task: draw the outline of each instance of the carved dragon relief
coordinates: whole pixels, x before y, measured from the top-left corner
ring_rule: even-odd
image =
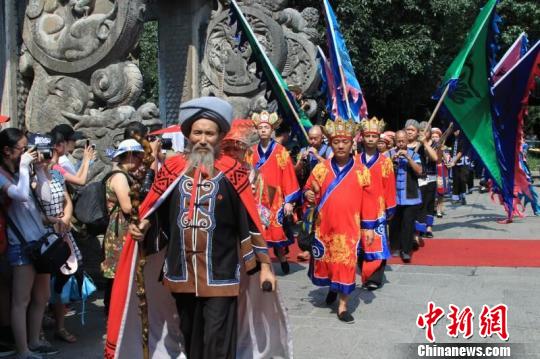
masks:
[[[34,58],[48,70],[60,73],[80,73],[97,68],[110,59],[111,54],[120,58],[126,55],[134,46],[142,25],[141,13],[146,8],[143,0],[30,0],[25,15],[23,34],[24,43]]]
[[[138,108],[134,107],[142,91],[143,77],[135,62],[126,61],[127,53],[133,49],[142,27],[142,13],[145,8],[144,0],[30,0],[25,12],[24,43],[19,60],[20,73],[31,83],[25,108],[25,122],[28,130],[34,132],[45,132],[62,123],[70,124],[83,133],[97,146],[99,160],[93,168],[91,178],[100,173],[106,166],[110,166],[110,161],[105,150],[121,140],[125,126],[132,121],[139,121],[151,126],[161,125],[156,104],[147,103]],[[83,140],[78,146],[85,145]]]
[[[316,93],[320,80],[317,68],[316,48],[313,42],[319,40],[316,28],[319,18],[318,10],[309,7],[300,12],[287,6],[287,0],[274,1],[266,0],[245,0],[239,2],[250,24],[273,64],[281,73],[287,83],[301,90],[306,98]],[[249,46],[240,49],[235,39],[236,28],[230,25],[229,11],[226,4],[221,1],[208,26],[206,43],[202,65],[201,88],[201,95],[217,95],[225,97],[234,104],[237,116],[247,116],[252,111],[270,106],[265,97],[265,89],[255,70],[255,63],[248,63],[251,53]],[[310,108],[310,114],[316,114],[316,109]]]

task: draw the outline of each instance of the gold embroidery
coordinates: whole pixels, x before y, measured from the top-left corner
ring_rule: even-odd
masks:
[[[365,186],[369,186],[371,182],[371,179],[369,170],[365,167],[361,168],[363,169],[357,170],[356,171],[356,172],[359,184],[363,187]]]
[[[312,172],[315,179],[318,183],[320,185],[322,185],[329,171],[326,165],[322,163],[320,163],[315,166]]]
[[[288,152],[284,147],[281,151],[276,154],[277,161],[279,166],[282,170],[285,169],[289,160],[289,154]]]
[[[245,155],[245,159],[246,163],[253,165],[254,165],[253,160],[253,152],[251,151],[247,151]]]
[[[382,163],[382,167],[381,165],[382,171],[382,177],[385,178],[390,177],[388,176],[393,175],[394,171],[393,169],[393,165],[392,161],[389,158],[385,158]]]
[[[385,200],[383,196],[379,196],[378,199],[379,204],[378,213],[378,218],[380,218],[384,215],[385,211]]]
[[[326,248],[325,254],[322,260],[329,263],[337,264],[341,264],[354,267],[356,263],[357,259],[355,251],[355,246],[347,235],[343,234],[332,234],[323,240],[325,244]]]

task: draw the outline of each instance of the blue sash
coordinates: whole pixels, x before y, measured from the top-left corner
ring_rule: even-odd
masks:
[[[263,152],[261,145],[259,144],[257,148],[259,159],[257,163],[255,164],[255,168],[258,170],[270,157],[270,156],[276,145],[276,141],[271,140],[270,144],[266,152]]]
[[[331,164],[334,171],[337,177],[332,181],[327,189],[323,195],[319,204],[317,207],[316,211],[319,212],[324,204],[327,200],[335,188],[340,184],[350,171],[354,164],[354,159],[351,157],[349,161],[341,171],[339,169],[337,165],[333,159],[331,160]]]

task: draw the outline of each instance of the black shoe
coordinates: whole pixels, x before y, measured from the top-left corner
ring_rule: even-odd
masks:
[[[377,290],[379,287],[380,286],[373,282],[367,282],[365,286],[367,290],[372,291]]]
[[[347,311],[343,311],[345,312],[339,313],[337,314],[339,320],[346,323],[347,324],[353,324],[355,320],[354,321],[354,317]]]
[[[288,262],[286,261],[284,262],[280,262],[280,264],[283,274],[289,274],[290,272],[290,266]]]
[[[337,292],[329,291],[326,297],[325,301],[327,305],[331,305],[332,304],[336,301],[337,297]]]
[[[443,214],[442,213],[438,213],[436,214],[437,218],[442,218],[443,216]]]
[[[461,201],[461,205],[467,205],[467,203],[465,198],[462,198]]]
[[[432,232],[427,232],[425,235],[426,238],[434,238],[434,236]]]
[[[410,263],[411,259],[411,258],[410,254],[403,252],[400,253],[401,258],[404,263]]]

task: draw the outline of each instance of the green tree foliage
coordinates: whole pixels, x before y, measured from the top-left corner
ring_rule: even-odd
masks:
[[[370,114],[383,117],[395,127],[402,123],[406,118],[413,117],[423,120],[427,117],[434,106],[431,96],[439,85],[440,81],[449,65],[458,52],[473,22],[485,0],[331,0],[341,25],[357,75],[366,95]],[[521,31],[527,31],[530,39],[540,38],[540,7],[537,0],[502,0],[497,9],[505,21],[501,24],[501,53],[512,43]],[[292,5],[300,7],[311,6],[320,8],[320,0],[294,0]]]
[[[144,82],[143,87],[143,91],[138,101],[140,105],[147,102],[153,102],[158,104],[159,100],[158,50],[158,25],[156,21],[146,22],[139,43],[139,55],[138,53],[140,69],[142,73]]]
[[[385,118],[395,129],[407,118],[412,117],[422,120],[428,117],[435,104],[431,98],[447,68],[459,51],[476,16],[486,0],[330,0],[336,12],[349,49],[356,72],[367,98],[370,114]],[[540,38],[540,6],[537,0],[501,0],[497,9],[503,20],[500,26],[500,56],[523,30],[527,32],[532,42]],[[152,101],[158,103],[157,22],[148,22],[145,26],[140,43],[140,65],[145,81],[141,102]],[[321,0],[290,0],[289,5],[301,10],[308,6],[321,9]]]

